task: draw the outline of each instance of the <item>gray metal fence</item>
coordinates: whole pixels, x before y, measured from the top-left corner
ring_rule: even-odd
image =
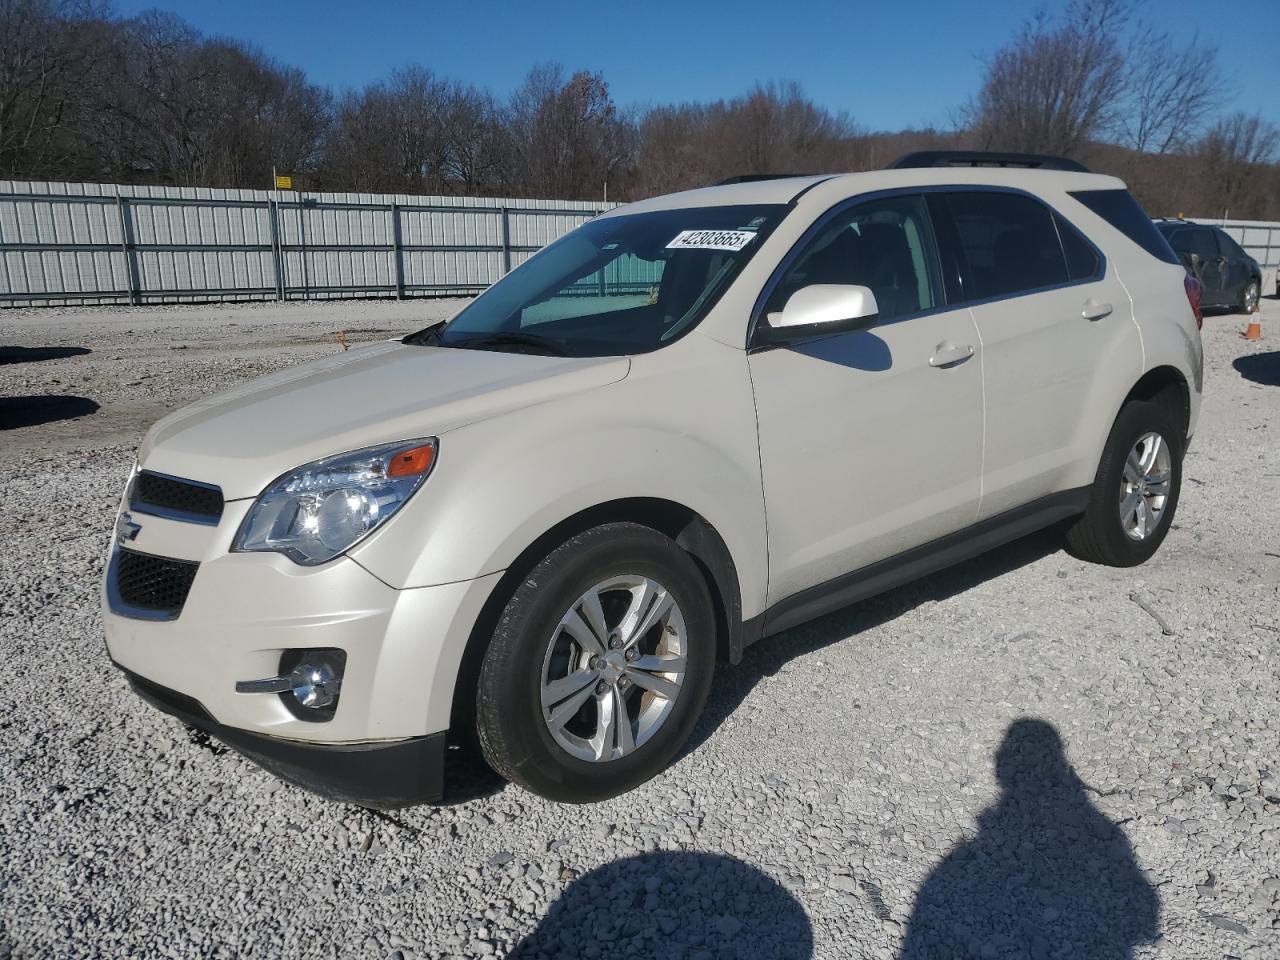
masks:
[[[91,303],[131,304],[225,300],[468,295],[483,289],[535,251],[610,206],[591,202],[293,192],[0,181],[0,306]]]

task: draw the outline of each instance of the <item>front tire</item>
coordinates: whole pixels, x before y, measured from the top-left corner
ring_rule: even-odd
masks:
[[[1145,401],[1128,403],[1121,411],[1106,442],[1086,511],[1067,532],[1067,550],[1080,559],[1116,567],[1136,566],[1155,554],[1170,528],[1180,493],[1181,470],[1185,442],[1180,427],[1165,406]]]
[[[630,523],[609,523],[578,534],[553,551],[524,578],[501,615],[481,667],[477,690],[476,726],[482,752],[493,769],[508,780],[548,799],[567,802],[599,801],[621,794],[660,773],[685,743],[703,708],[714,670],[716,624],[706,582],[694,561],[670,539],[647,527]]]

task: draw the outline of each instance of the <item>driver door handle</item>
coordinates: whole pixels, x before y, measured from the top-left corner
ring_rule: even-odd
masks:
[[[929,358],[929,364],[934,367],[945,368],[956,365],[972,357],[975,351],[973,346],[967,344],[956,346],[944,341],[936,346],[934,354]]]
[[[1109,303],[1099,303],[1091,298],[1085,302],[1082,311],[1082,316],[1086,319],[1092,321],[1099,320],[1109,315],[1113,312],[1113,306]]]

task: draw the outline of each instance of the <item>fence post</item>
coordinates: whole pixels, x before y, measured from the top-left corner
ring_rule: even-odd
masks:
[[[501,206],[501,226],[503,261],[503,270],[504,274],[510,272],[511,268],[511,256],[509,211],[506,206]]]
[[[284,263],[280,243],[278,220],[278,204],[270,198],[267,201],[267,210],[269,218],[272,257],[273,279],[277,301],[283,301],[285,288]]]
[[[121,247],[125,265],[128,299],[130,305],[140,305],[140,284],[132,226],[127,199],[121,195],[117,195],[117,204],[120,222],[121,238]]]
[[[398,203],[393,201],[391,205],[392,230],[396,296],[397,300],[403,300],[405,296],[404,271],[400,208]]]

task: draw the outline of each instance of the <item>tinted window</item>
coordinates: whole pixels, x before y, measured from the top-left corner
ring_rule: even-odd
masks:
[[[1054,216],[1066,259],[1069,276],[1072,281],[1086,280],[1097,276],[1100,271],[1100,259],[1097,252],[1076,228],[1055,212]]]
[[[1215,230],[1219,248],[1223,254],[1234,259],[1243,259],[1248,256],[1245,252],[1231,237],[1220,230]]]
[[[1219,254],[1213,231],[1206,229],[1186,229],[1175,234],[1175,240],[1182,245],[1175,247],[1181,252],[1193,253],[1205,261],[1215,259]]]
[[[937,270],[924,203],[920,196],[904,196],[866,202],[839,213],[807,243],[774,290],[766,306],[766,312],[780,311],[794,291],[812,284],[846,284],[866,286],[874,292],[882,320],[913,314],[939,304]]]
[[[1076,191],[1070,195],[1156,258],[1169,263],[1179,263],[1178,258],[1142,208],[1126,189]]]
[[[965,279],[965,298],[972,301],[1011,295],[1068,282],[1067,266],[1052,213],[1043,204],[1028,196],[996,192],[947,193],[947,205],[958,236],[962,254],[967,263]]]

